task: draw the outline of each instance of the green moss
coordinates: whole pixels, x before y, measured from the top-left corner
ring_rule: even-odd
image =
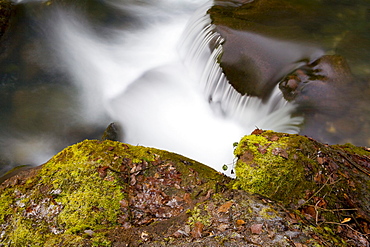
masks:
[[[188,219],[188,223],[191,227],[192,226],[197,222],[198,222],[202,223],[205,226],[210,226],[211,223],[210,218],[211,220],[211,215],[208,213],[206,205],[202,204],[200,204],[191,209],[187,210],[187,214],[191,215],[190,216]]]
[[[173,170],[168,170],[168,175],[174,176],[179,189],[184,185],[188,194],[190,188],[192,199],[203,196],[210,190],[217,191],[218,185],[224,182],[228,183],[230,179],[204,165],[179,155],[156,149],[130,145],[108,140],[104,141],[87,140],[66,148],[36,170],[30,178],[14,185],[8,185],[0,188],[0,224],[4,222],[2,230],[5,234],[0,235],[0,243],[6,245],[16,242],[16,246],[24,246],[24,243],[32,243],[32,246],[56,246],[68,243],[72,246],[92,245],[99,246],[110,246],[110,240],[104,233],[119,227],[118,218],[129,212],[126,206],[122,206],[120,202],[128,199],[132,169],[144,169],[139,175],[146,177],[152,182],[156,176],[163,176],[157,172],[162,167],[173,166]],[[208,225],[206,213],[206,209],[201,208],[202,213],[197,215],[194,210],[193,221],[200,220],[203,224]],[[169,186],[163,190],[169,196],[178,192],[175,187]],[[175,182],[166,177],[167,184]],[[189,187],[193,184],[201,185],[194,188]],[[176,171],[173,175],[169,172]],[[89,231],[90,235],[85,231]]]
[[[279,136],[270,131],[266,131],[263,136],[257,135],[251,135],[243,137],[235,150],[234,154],[239,158],[236,164],[235,170],[237,178],[234,188],[240,188],[251,192],[260,194],[283,202],[287,204],[297,198],[302,198],[306,190],[312,187],[310,183],[306,178],[306,173],[304,163],[312,162],[303,155],[296,152],[291,153],[290,150],[295,151],[300,148],[300,136],[289,137]],[[274,136],[279,141],[274,140]]]
[[[360,155],[370,157],[370,151],[369,151],[362,147],[358,147],[353,145],[354,144],[347,143],[343,145],[333,145],[334,148],[338,148],[340,150],[344,150],[344,151],[349,153],[352,154]]]
[[[331,228],[327,227],[323,227],[317,226],[318,227],[312,226],[310,226],[310,230],[314,232],[319,235],[324,237],[326,241],[326,246],[330,245],[331,246],[335,246],[344,247],[348,246],[348,245],[345,240],[341,239],[338,235],[339,234],[335,234]]]
[[[263,207],[259,213],[260,215],[266,219],[272,219],[278,217],[279,214],[278,213],[276,210],[270,207],[264,207],[264,209]]]
[[[15,227],[14,226],[14,231],[10,232],[9,237],[11,239],[11,243],[15,246],[42,246],[42,243],[46,240],[47,236],[47,234],[45,234],[45,227],[40,227],[40,226],[36,228],[33,221],[25,218],[24,217],[21,217],[14,219],[13,223]]]
[[[6,216],[11,213],[12,207],[17,209],[17,213],[12,215],[12,226],[8,227],[9,235],[6,240],[21,245],[26,242],[36,246],[41,245],[46,241],[54,242],[53,237],[56,231],[59,238],[63,239],[64,236],[75,236],[73,241],[77,243],[82,238],[78,235],[86,229],[95,230],[112,227],[116,224],[117,216],[120,212],[120,202],[124,197],[121,184],[118,180],[118,175],[110,171],[105,178],[99,177],[98,169],[102,166],[108,166],[115,170],[114,156],[109,151],[120,151],[125,149],[121,143],[108,141],[103,143],[96,141],[85,141],[67,148],[54,157],[50,161],[43,165],[37,176],[26,181],[24,186],[19,188],[17,197],[11,188],[0,194],[1,210],[0,221],[4,222]],[[15,197],[19,198],[15,204]],[[51,224],[54,229],[49,228]]]
[[[12,210],[11,205],[14,203],[13,190],[8,190],[5,192],[0,194],[0,224],[3,224],[5,221],[6,217],[12,214],[13,213]]]
[[[112,242],[107,240],[105,235],[98,233],[100,234],[96,234],[91,238],[92,244],[92,246],[100,246],[98,247],[105,246],[112,246]]]

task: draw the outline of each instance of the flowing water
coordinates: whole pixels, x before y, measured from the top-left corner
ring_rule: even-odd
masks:
[[[212,26],[206,12],[213,2],[198,0],[125,1],[121,0],[87,1],[77,7],[70,4],[59,5],[45,1],[19,1],[17,6],[19,15],[9,36],[14,40],[7,52],[7,57],[1,64],[2,95],[1,110],[0,155],[6,162],[11,161],[11,166],[22,164],[41,164],[64,147],[86,138],[99,138],[106,126],[111,122],[117,122],[123,131],[122,141],[135,145],[151,146],[179,153],[209,165],[222,172],[222,165],[233,163],[233,144],[256,127],[297,134],[303,118],[290,116],[295,106],[285,101],[277,87],[268,101],[263,103],[259,98],[239,95],[228,83],[216,61],[222,50],[222,38],[212,31]],[[226,173],[230,175],[230,167]]]

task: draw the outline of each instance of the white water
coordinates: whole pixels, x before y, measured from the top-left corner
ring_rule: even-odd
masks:
[[[229,101],[233,112],[229,110],[228,114],[218,114],[217,108],[211,106],[200,88],[201,83],[211,84],[213,79],[204,82],[206,77],[215,75],[215,81],[222,74],[219,68],[215,68],[214,57],[207,48],[207,42],[202,43],[202,48],[197,47],[197,42],[188,40],[190,47],[182,47],[183,56],[179,56],[179,44],[185,38],[181,36],[193,11],[201,1],[196,4],[190,1],[162,1],[155,4],[135,4],[129,5],[120,1],[109,2],[139,16],[146,25],[142,28],[126,30],[111,30],[112,36],[106,39],[93,32],[89,24],[71,12],[67,13],[61,12],[56,19],[56,30],[54,43],[60,50],[60,56],[66,69],[80,89],[86,121],[101,121],[102,115],[108,113],[113,120],[119,122],[124,130],[124,141],[136,145],[151,146],[179,153],[209,165],[221,172],[223,164],[233,163],[233,143],[238,141],[243,135],[248,134],[256,127],[289,132],[298,132],[296,127],[292,129],[293,125],[299,123],[302,119],[292,119],[289,114],[293,107],[285,103],[276,91],[270,103],[264,106],[258,98],[232,99],[239,96],[229,88],[221,89],[234,95],[220,101]],[[207,73],[200,75],[190,65],[184,66],[182,60],[187,58],[194,59],[191,49],[198,49],[197,53],[202,55],[193,64]],[[197,27],[207,24],[209,17],[203,17],[210,4],[204,4],[194,16],[201,19]],[[194,33],[184,33],[185,36],[193,37]],[[244,117],[243,121],[232,121],[239,118]],[[197,28],[188,31],[198,32]],[[155,17],[149,13],[156,13]]]
[[[239,141],[242,136],[251,132],[256,127],[292,133],[298,132],[297,124],[301,123],[302,118],[291,118],[290,113],[294,107],[283,100],[280,92],[277,88],[268,103],[264,104],[259,99],[241,96],[229,86],[220,68],[215,61],[222,50],[221,45],[216,45],[214,52],[208,49],[209,42],[215,39],[220,39],[218,43],[223,43],[219,36],[212,32],[209,17],[204,14],[211,3],[200,0],[196,1],[186,0],[179,1],[166,0],[158,1],[154,4],[150,1],[132,1],[106,0],[106,3],[124,11],[128,11],[144,25],[110,29],[100,33],[77,12],[67,9],[54,11],[47,30],[51,37],[50,42],[57,53],[59,69],[68,74],[78,89],[80,97],[80,118],[87,123],[101,124],[107,115],[122,126],[124,130],[124,141],[128,143],[155,147],[179,153],[211,166],[221,172],[222,166],[233,162],[233,143]],[[188,20],[198,8],[187,29]],[[230,175],[230,168],[226,173]],[[213,97],[210,103],[209,96]]]

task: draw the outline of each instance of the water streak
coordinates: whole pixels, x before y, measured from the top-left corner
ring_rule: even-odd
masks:
[[[297,133],[303,120],[301,117],[292,117],[290,113],[294,110],[295,106],[284,99],[280,90],[276,87],[267,102],[263,102],[260,98],[240,94],[231,86],[218,63],[223,50],[224,39],[215,31],[215,27],[211,22],[209,15],[205,14],[208,6],[203,6],[193,17],[190,21],[184,33],[180,47],[180,53],[187,67],[191,70],[194,77],[198,79],[201,88],[214,111],[226,118],[238,123],[246,130],[250,130],[257,126],[261,128],[290,133]]]
[[[123,142],[155,147],[179,153],[209,165],[222,172],[222,166],[233,162],[233,143],[238,141],[243,135],[248,134],[256,127],[294,133],[298,131],[298,125],[302,119],[290,117],[294,106],[285,102],[277,88],[267,104],[257,98],[240,95],[231,87],[217,62],[222,50],[223,39],[216,33],[206,12],[213,2],[206,1],[161,1],[157,3],[132,1],[106,0],[105,2],[122,10],[123,15],[129,11],[137,21],[126,26],[106,27],[97,28],[81,13],[74,9],[51,5],[48,22],[43,24],[42,28],[48,35],[48,42],[55,60],[53,66],[71,80],[77,90],[79,104],[73,109],[79,122],[100,125],[108,121],[116,121],[123,127],[124,133]],[[56,150],[42,146],[45,152],[49,154]],[[189,17],[198,9],[189,22]],[[226,174],[231,175],[230,168]],[[51,137],[48,142],[54,142]]]

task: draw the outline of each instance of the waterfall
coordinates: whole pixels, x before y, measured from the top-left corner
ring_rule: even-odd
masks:
[[[199,82],[199,86],[203,92],[205,97],[209,102],[215,113],[221,114],[223,117],[239,123],[245,130],[250,130],[257,126],[263,129],[271,129],[277,131],[289,133],[299,133],[299,126],[303,121],[302,117],[292,117],[291,114],[295,106],[284,99],[277,85],[267,102],[263,102],[260,98],[240,94],[231,86],[218,62],[223,50],[222,46],[224,39],[215,31],[215,27],[211,22],[210,16],[206,12],[210,6],[205,5],[196,12],[190,20],[181,40],[180,49],[180,53],[183,60],[188,69],[192,71],[194,76]]]
[[[239,141],[242,136],[248,134],[256,127],[292,133],[297,133],[301,118],[290,117],[294,106],[286,102],[277,88],[266,103],[255,97],[242,96],[231,87],[217,61],[222,52],[223,37],[216,33],[209,17],[206,12],[213,2],[194,0],[149,2],[145,3],[131,1],[105,0],[104,3],[130,15],[136,21],[127,25],[121,25],[96,27],[76,9],[55,5],[48,6],[49,14],[45,14],[47,23],[37,22],[47,37],[45,41],[53,58],[41,63],[52,66],[67,77],[77,90],[78,104],[69,110],[73,112],[74,119],[65,119],[66,125],[77,122],[86,124],[105,125],[111,121],[119,123],[123,130],[123,141],[135,145],[150,146],[178,153],[208,165],[223,173],[223,164],[233,164],[233,143]],[[231,176],[231,167],[225,173]],[[48,137],[48,142],[53,142],[53,137]],[[43,146],[43,152],[51,153]]]
[[[178,46],[179,60],[148,71],[119,97],[113,100],[113,115],[117,117],[126,130],[126,141],[157,147],[183,154],[209,165],[221,172],[223,164],[233,164],[233,150],[232,143],[238,141],[240,137],[251,132],[256,127],[291,133],[297,133],[303,119],[299,117],[292,117],[291,113],[294,109],[294,105],[285,101],[277,86],[268,102],[264,103],[259,98],[240,95],[229,83],[217,61],[222,51],[223,38],[215,32],[210,17],[205,13],[212,3],[206,3],[196,11],[188,23],[182,35]],[[231,168],[225,173],[231,175]],[[156,126],[152,129],[148,129],[148,126]]]

